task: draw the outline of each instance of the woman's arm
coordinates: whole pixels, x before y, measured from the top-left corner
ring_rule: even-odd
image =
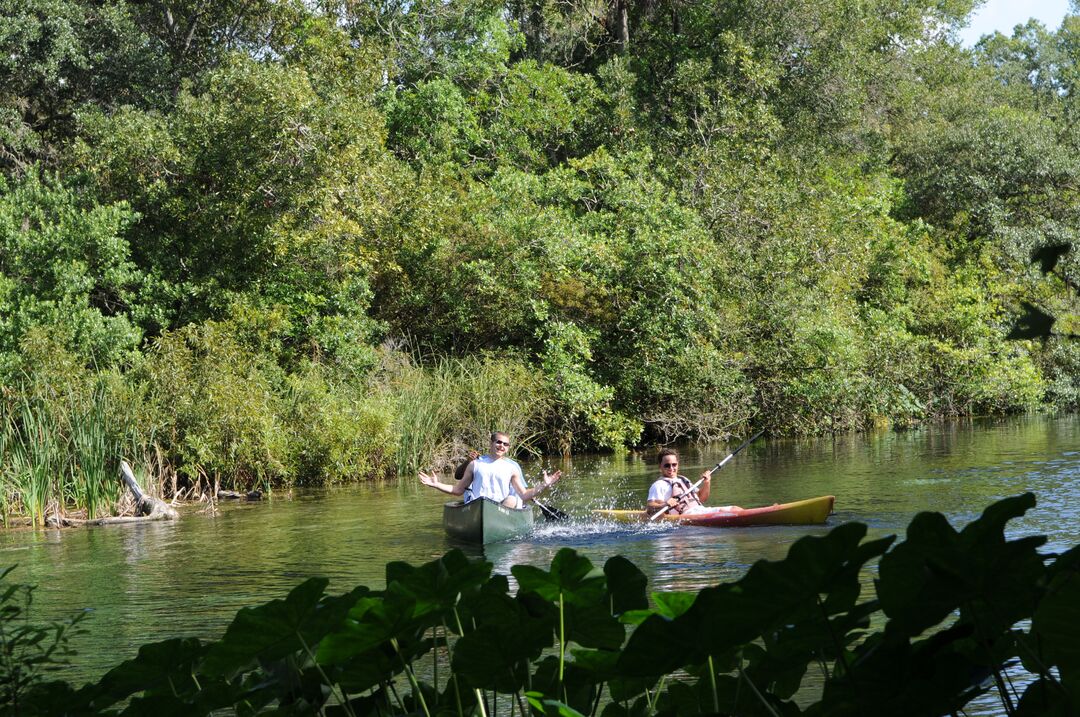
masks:
[[[711,490],[711,478],[712,470],[704,471],[701,477],[703,480],[699,486],[697,492],[699,500],[703,504],[708,500]]]

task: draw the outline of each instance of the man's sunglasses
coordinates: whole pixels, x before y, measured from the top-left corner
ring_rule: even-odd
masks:
[[[509,447],[511,443],[501,440],[497,439],[493,441],[494,444]]]

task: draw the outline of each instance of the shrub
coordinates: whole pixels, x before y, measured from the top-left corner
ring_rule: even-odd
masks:
[[[145,424],[174,468],[193,483],[205,482],[207,487],[219,482],[230,488],[246,490],[256,486],[267,486],[284,475],[287,437],[279,418],[280,408],[273,379],[279,372],[271,360],[236,341],[228,323],[206,322],[161,335],[133,375],[142,392]]]
[[[366,398],[358,395],[353,387],[329,383],[317,365],[309,365],[304,371],[287,376],[282,404],[282,424],[287,437],[287,479],[306,484],[334,483],[382,478],[389,474],[393,465],[396,437],[391,432],[393,415],[390,408],[374,397]]]

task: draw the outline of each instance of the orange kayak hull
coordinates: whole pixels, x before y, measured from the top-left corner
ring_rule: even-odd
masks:
[[[815,525],[824,523],[834,507],[835,496],[822,496],[794,502],[754,508],[743,508],[736,506],[726,506],[704,513],[681,515],[666,514],[653,522],[667,522],[708,527],[743,527],[761,525]],[[593,515],[599,518],[621,522],[648,522],[648,515],[642,510],[594,510]]]

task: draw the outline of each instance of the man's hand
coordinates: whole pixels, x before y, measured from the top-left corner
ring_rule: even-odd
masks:
[[[551,474],[550,474],[545,470],[543,473],[543,482],[545,487],[549,487],[560,480],[561,476],[561,470],[558,470]]]

